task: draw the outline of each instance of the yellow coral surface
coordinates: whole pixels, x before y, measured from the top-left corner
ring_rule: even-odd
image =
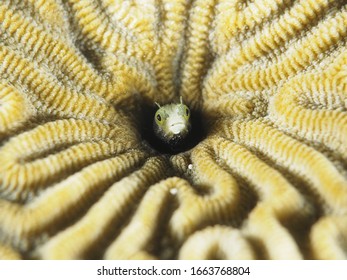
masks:
[[[7,259],[316,259],[347,259],[347,3],[343,0],[87,0],[2,0],[0,4],[0,258]],[[179,96],[198,114],[204,134],[193,147],[175,154],[156,149],[143,134],[142,121],[146,117],[143,108],[179,100]]]

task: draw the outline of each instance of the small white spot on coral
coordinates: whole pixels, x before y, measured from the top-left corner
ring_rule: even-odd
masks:
[[[192,170],[193,169],[193,165],[191,164],[189,164],[188,167],[189,170]]]
[[[170,192],[172,195],[176,195],[177,193],[177,189],[176,188],[172,188],[171,190],[170,188]]]

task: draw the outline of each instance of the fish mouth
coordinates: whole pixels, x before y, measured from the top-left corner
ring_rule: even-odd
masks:
[[[177,135],[175,134],[180,134],[181,132],[185,130],[185,124],[182,122],[176,122],[178,123],[174,123],[169,126],[169,130],[174,134]]]

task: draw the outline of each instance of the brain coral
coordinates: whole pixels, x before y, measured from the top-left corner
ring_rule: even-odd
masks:
[[[83,0],[2,0],[0,4],[0,258],[9,259],[215,259],[347,259],[347,1],[313,0]],[[163,104],[178,100],[180,96],[190,106],[199,122],[193,133],[199,134],[189,148],[173,153],[158,148],[148,137],[147,125],[154,102]]]

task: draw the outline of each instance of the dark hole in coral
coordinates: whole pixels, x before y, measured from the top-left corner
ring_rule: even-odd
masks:
[[[206,133],[204,125],[203,117],[200,111],[191,109],[191,130],[189,134],[181,141],[177,144],[173,145],[168,144],[159,139],[155,134],[153,128],[153,122],[155,113],[158,108],[154,104],[151,106],[144,104],[142,107],[142,112],[141,112],[139,128],[143,139],[150,147],[160,153],[165,154],[171,154],[171,155],[186,151],[192,148],[198,144],[205,137]]]

